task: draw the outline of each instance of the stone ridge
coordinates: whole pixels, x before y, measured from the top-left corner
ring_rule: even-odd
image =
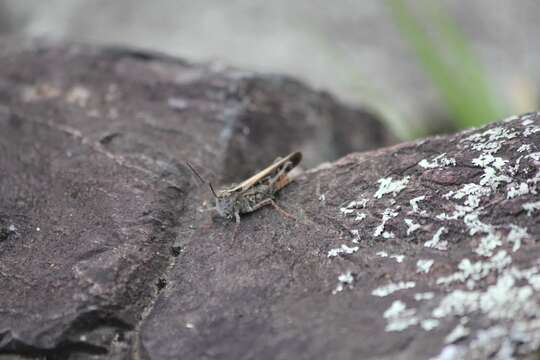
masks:
[[[450,358],[483,359],[492,356],[522,356],[536,352],[540,345],[540,278],[539,247],[540,114],[534,113],[512,118],[475,130],[403,144],[373,152],[352,154],[334,163],[306,173],[282,191],[278,204],[298,219],[290,220],[270,207],[243,218],[239,226],[216,220],[208,224],[208,215],[201,215],[189,221],[194,230],[184,238],[183,250],[169,274],[169,286],[159,296],[140,329],[140,348],[149,358],[172,359],[180,354],[189,359],[212,357],[223,359],[357,359],[361,358],[446,359]]]
[[[124,358],[138,348],[138,333],[142,318],[150,312],[159,293],[168,290],[169,273],[182,253],[186,238],[194,229],[190,221],[203,208],[203,201],[209,199],[206,187],[200,186],[185,164],[188,160],[200,170],[203,176],[217,185],[246,176],[287,152],[299,149],[305,152],[307,163],[326,161],[351,151],[379,147],[387,143],[388,132],[375,117],[364,111],[343,107],[327,94],[315,91],[290,78],[258,74],[207,64],[193,64],[163,55],[125,49],[100,48],[83,45],[30,44],[0,46],[0,284],[0,354],[64,358]],[[345,132],[341,128],[349,128],[351,137],[334,136]]]

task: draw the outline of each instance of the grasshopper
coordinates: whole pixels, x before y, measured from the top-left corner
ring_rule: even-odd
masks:
[[[278,206],[274,200],[276,193],[289,184],[291,180],[287,175],[292,169],[298,165],[302,158],[301,152],[294,152],[283,158],[278,158],[275,162],[239,184],[233,184],[216,192],[209,181],[208,184],[215,199],[215,207],[211,208],[217,210],[220,216],[229,219],[235,219],[237,225],[240,221],[240,215],[253,212],[267,205],[271,205],[287,216],[292,217]],[[202,182],[206,182],[195,170],[191,164],[186,163],[191,170]]]

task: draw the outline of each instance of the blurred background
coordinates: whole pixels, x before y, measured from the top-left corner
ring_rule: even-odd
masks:
[[[469,1],[451,0],[432,1],[428,0],[275,0],[271,1],[253,0],[156,0],[152,1],[106,0],[55,0],[41,1],[0,0],[0,35],[19,35],[127,46],[160,51],[194,61],[216,61],[225,64],[263,72],[274,72],[292,75],[319,89],[328,90],[344,102],[376,111],[402,140],[479,125],[514,114],[538,110],[540,78],[540,2],[536,0],[473,0]]]

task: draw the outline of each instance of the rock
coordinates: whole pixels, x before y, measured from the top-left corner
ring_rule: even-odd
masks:
[[[531,356],[540,346],[540,219],[540,113],[534,113],[508,119],[483,128],[347,156],[305,172],[279,193],[277,204],[297,219],[290,219],[269,207],[244,216],[239,226],[204,210],[211,196],[184,165],[188,159],[207,179],[217,183],[241,179],[279,156],[297,148],[305,152],[307,166],[353,150],[355,145],[382,146],[389,137],[375,120],[361,112],[343,108],[325,94],[314,92],[293,80],[187,63],[161,55],[81,46],[33,46],[16,48],[1,47],[0,61],[0,357],[80,359],[240,359],[473,358]]]
[[[139,328],[160,292],[168,291],[176,282],[170,275],[188,245],[188,240],[200,230],[202,201],[209,198],[206,186],[201,186],[185,165],[186,160],[192,162],[205,178],[217,184],[241,179],[291,150],[304,150],[307,165],[328,161],[349,152],[369,149],[387,144],[391,137],[381,124],[369,113],[340,106],[327,94],[313,91],[296,81],[285,77],[260,75],[212,65],[194,65],[162,55],[118,49],[95,48],[81,45],[19,44],[10,39],[0,45],[0,347],[0,353],[33,357],[70,358],[121,358],[134,353],[144,357],[148,332],[139,338]]]
[[[286,218],[270,207],[245,216],[237,229],[234,224],[216,220],[208,221],[209,216],[192,211],[180,220],[182,228],[192,230],[183,237],[182,251],[168,273],[167,285],[160,293],[140,326],[135,352],[151,359],[338,359],[391,358],[410,359],[449,358],[482,359],[492,355],[500,357],[530,355],[540,347],[540,220],[539,182],[540,178],[540,113],[532,113],[454,135],[427,139],[361,154],[352,154],[332,164],[308,171],[281,192],[278,205],[296,217],[296,221]]]

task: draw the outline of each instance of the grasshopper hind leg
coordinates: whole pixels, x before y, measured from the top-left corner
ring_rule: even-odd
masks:
[[[277,204],[273,199],[269,198],[267,198],[255,205],[250,209],[252,212],[255,211],[260,208],[269,205],[271,205],[283,215],[294,220],[296,220],[296,218],[292,215],[287,212],[279,206]]]

